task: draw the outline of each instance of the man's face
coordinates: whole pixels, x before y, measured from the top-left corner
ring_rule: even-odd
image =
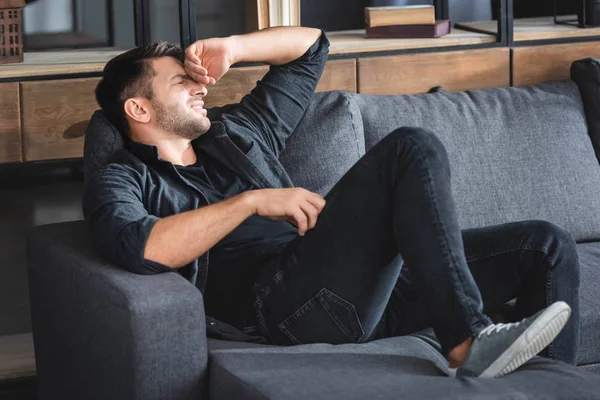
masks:
[[[152,64],[155,74],[152,84],[153,88],[153,97],[151,101],[155,114],[156,122],[161,129],[174,135],[192,140],[207,132],[210,127],[210,121],[207,117],[207,110],[203,108],[204,104],[203,98],[207,93],[206,87],[193,81],[185,72],[181,64],[175,59],[171,57],[162,57],[152,60]]]

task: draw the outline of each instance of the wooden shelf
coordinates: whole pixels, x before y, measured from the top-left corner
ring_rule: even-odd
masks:
[[[126,50],[105,49],[53,51],[41,52],[24,52],[24,62],[16,64],[7,64],[0,66],[0,79],[5,78],[12,78],[53,75],[101,72],[107,62],[113,57],[126,51]]]
[[[554,39],[584,37],[600,36],[600,27],[590,28],[580,28],[570,25],[560,25],[554,23],[553,17],[541,17],[537,18],[514,19],[514,34],[513,41],[521,41]],[[455,25],[461,29],[470,30],[481,33],[485,33],[493,35],[497,34],[497,21],[481,21],[479,22],[466,22]],[[578,18],[575,16],[561,16],[558,20],[568,19],[572,20]]]
[[[493,34],[478,33],[454,28],[450,34],[439,38],[409,39],[365,39],[365,29],[331,32],[326,33],[331,42],[330,53],[331,55],[385,51],[404,50],[426,48],[434,48],[472,45],[488,43],[494,43],[497,35]]]
[[[119,50],[105,49],[38,52],[25,52],[23,63],[4,65],[0,67],[0,79],[55,75],[86,73],[99,73],[110,59],[127,50]],[[359,53],[427,48],[433,48],[489,43],[493,43],[496,39],[494,35],[471,32],[455,28],[452,33],[441,38],[429,39],[365,39],[365,30],[340,31],[327,33],[331,43],[330,54],[335,55],[353,53]]]
[[[36,373],[32,333],[14,335],[0,336],[0,381],[4,380],[37,376]]]

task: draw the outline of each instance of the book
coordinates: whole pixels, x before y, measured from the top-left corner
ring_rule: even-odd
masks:
[[[398,25],[420,25],[435,24],[435,10],[434,6],[428,5],[416,5],[414,6],[399,6],[377,7],[365,7],[365,21],[366,25],[372,27]]]
[[[372,27],[366,26],[365,38],[437,38],[445,35],[451,33],[451,24],[449,20],[437,20],[434,24],[412,25],[399,25]]]

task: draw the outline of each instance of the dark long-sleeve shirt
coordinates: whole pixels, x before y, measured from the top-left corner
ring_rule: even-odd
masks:
[[[115,162],[96,172],[86,183],[83,201],[84,215],[91,229],[93,242],[101,254],[129,271],[140,274],[154,274],[174,271],[164,265],[144,258],[144,248],[151,229],[160,218],[203,207],[221,198],[210,192],[211,185],[224,198],[247,189],[293,187],[292,183],[278,159],[287,138],[294,130],[303,116],[322,73],[328,54],[329,41],[324,34],[302,56],[287,64],[270,67],[269,71],[256,87],[237,104],[211,109],[208,115],[212,122],[209,131],[192,142],[193,148],[204,161],[222,187],[216,188],[199,173],[197,180],[190,176],[194,172],[159,158],[157,147],[126,140],[127,147],[115,158]],[[212,269],[220,267],[212,262],[211,249],[199,258],[176,271],[204,292]],[[288,240],[292,227],[284,221],[272,225],[275,242]],[[243,237],[250,241],[254,240],[243,226],[224,239],[224,243],[231,243]],[[217,254],[217,261],[230,262],[231,253],[221,248]],[[240,185],[232,191],[227,182]],[[223,298],[224,302],[235,299]],[[278,242],[272,250],[277,251]]]

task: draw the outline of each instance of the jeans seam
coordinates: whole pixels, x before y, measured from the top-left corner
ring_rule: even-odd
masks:
[[[339,329],[348,337],[358,343],[364,336],[365,332],[363,328],[355,306],[350,302],[349,302],[328,289],[324,288],[319,294],[322,292],[321,298],[325,299],[325,295],[331,300],[335,302],[346,310],[347,312],[356,317],[356,320],[352,319],[350,322],[353,329],[358,331],[360,334],[357,338],[353,338],[353,332],[347,332],[347,330],[326,301],[322,301],[322,304],[326,311]]]
[[[547,267],[546,280],[546,307],[553,303],[551,276],[553,271],[550,264],[548,269]],[[554,359],[554,340],[548,346],[548,358]],[[547,264],[550,261],[545,257]]]
[[[293,343],[298,344],[302,343],[288,330],[287,325],[290,321],[294,321],[296,320],[306,313],[307,310],[317,301],[319,301],[319,294],[323,289],[313,296],[301,306],[294,312],[282,321],[276,325]]]
[[[317,294],[312,297],[293,313],[276,325],[294,344],[303,344],[287,327],[290,323],[294,322],[311,310],[316,303],[320,304],[336,326],[348,339],[357,343],[364,337],[365,333],[357,313],[354,305],[326,288],[322,288]],[[355,330],[359,333],[359,337],[355,337],[354,332],[349,331],[344,325],[339,318],[327,303],[328,300],[334,302],[342,307],[356,319],[351,321],[351,329]]]
[[[429,165],[426,158],[423,155],[424,153],[418,142],[409,136],[406,138],[410,140],[419,151],[423,163],[426,167],[423,172],[427,179],[427,188],[428,194],[432,202],[434,217],[435,222],[439,227],[442,232],[441,241],[442,246],[441,246],[444,257],[449,264],[454,266],[459,265],[457,261],[448,251],[449,248],[447,234],[446,230],[442,222],[438,218],[440,214],[436,198],[431,189],[433,179],[431,177],[429,170]],[[471,315],[469,319],[472,320],[477,314],[473,309],[471,304],[468,304],[468,308]],[[456,274],[461,286],[464,292],[465,287],[464,282],[460,274]]]
[[[525,245],[517,245],[515,246],[509,247],[502,250],[499,250],[482,255],[467,259],[467,262],[471,262],[478,261],[483,259],[488,258],[507,253],[514,251],[539,251],[543,253],[547,257],[548,251],[546,247],[533,246]]]

